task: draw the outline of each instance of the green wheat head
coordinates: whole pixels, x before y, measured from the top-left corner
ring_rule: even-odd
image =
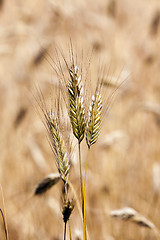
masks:
[[[48,123],[49,130],[52,148],[54,151],[56,158],[57,167],[60,174],[62,180],[65,182],[67,181],[67,179],[69,172],[70,167],[69,160],[65,145],[60,129],[58,124],[56,118],[51,115],[53,114],[50,114],[47,119]]]
[[[83,95],[82,97],[83,92],[83,88],[82,83],[81,76],[78,75],[78,70],[79,70],[77,66],[73,67],[69,69],[69,72],[70,78],[68,82],[68,88],[69,106],[69,115],[73,131],[74,134],[77,139],[78,139],[79,143],[83,140],[85,131],[85,120],[83,102]]]
[[[96,94],[92,96],[92,100],[91,104],[89,108],[88,115],[88,120],[86,130],[86,141],[89,149],[97,140],[100,132],[102,117],[102,98],[101,94],[97,92]]]

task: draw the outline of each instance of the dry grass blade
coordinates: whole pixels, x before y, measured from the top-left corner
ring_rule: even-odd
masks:
[[[97,93],[96,92],[95,97],[93,94],[92,98],[91,107],[90,105],[88,116],[88,120],[86,134],[86,139],[88,147],[90,148],[90,146],[96,142],[98,138],[100,132],[102,116],[102,99],[101,94]]]
[[[120,209],[111,211],[110,214],[110,216],[121,219],[122,220],[127,220],[132,222],[140,226],[149,228],[150,229],[154,229],[156,228],[154,224],[146,218],[133,209],[128,207],[127,207]]]
[[[34,194],[36,195],[40,195],[44,193],[48,190],[53,186],[58,183],[58,182],[60,179],[60,175],[55,173],[52,173],[50,174],[41,181],[36,188]]]
[[[72,126],[73,132],[76,138],[78,139],[79,143],[83,140],[84,136],[85,128],[85,121],[83,103],[83,98],[82,94],[83,92],[83,88],[82,83],[81,76],[78,76],[78,67],[73,65],[72,68],[69,69],[70,78],[68,84],[68,88],[69,106],[69,114]]]

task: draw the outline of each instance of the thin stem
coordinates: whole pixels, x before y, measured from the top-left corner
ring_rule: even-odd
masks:
[[[88,158],[89,148],[88,151],[86,161],[85,171],[84,186],[84,204],[83,209],[84,207],[83,211],[84,215],[83,216],[83,228],[84,232],[83,230],[84,238],[86,240],[87,240],[87,236],[86,225],[86,184],[87,174],[88,162]]]
[[[83,213],[84,205],[84,200],[83,189],[83,185],[82,170],[81,155],[80,142],[78,143],[79,157],[79,162],[80,176],[81,189],[81,193],[82,207],[82,214],[84,217],[84,211]]]
[[[66,201],[67,197],[67,184],[65,181],[64,186],[64,201]],[[65,222],[64,229],[64,240],[66,240],[66,229],[67,223],[65,220],[64,224]]]
[[[69,230],[70,240],[72,240],[71,225],[69,220]]]
[[[71,190],[73,194],[76,201],[77,206],[79,214],[81,218],[81,219],[83,223],[83,217],[81,208],[78,197],[77,196],[76,192],[73,185],[72,184],[68,179],[68,183]],[[86,226],[86,230],[88,238],[89,238],[87,227],[87,224]]]
[[[64,240],[66,240],[66,230],[67,222],[65,222],[64,229]]]
[[[64,198],[66,201],[67,197],[67,182],[65,182],[64,185]]]
[[[0,207],[0,211],[2,216],[4,227],[6,240],[8,240],[8,233],[6,224],[4,215],[2,209]]]

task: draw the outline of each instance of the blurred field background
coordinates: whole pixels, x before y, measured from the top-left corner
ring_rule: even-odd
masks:
[[[87,188],[87,222],[90,239],[97,240],[143,239],[144,240],[159,239],[151,229],[144,228],[129,222],[111,218],[109,211],[129,206],[133,208],[154,223],[159,230],[160,227],[160,98],[160,2],[156,0],[136,0],[132,1],[126,0],[101,0],[97,1],[89,0],[30,0],[26,1],[16,0],[12,1],[6,0],[0,0],[0,127],[0,181],[3,191],[5,206],[5,211],[3,206],[2,193],[0,193],[0,207],[4,210],[6,215],[10,240],[26,240],[30,239],[37,240],[56,240],[63,239],[63,224],[61,212],[61,182],[42,197],[33,197],[34,190],[37,184],[48,174],[56,171],[55,162],[46,137],[46,132],[40,117],[35,111],[36,103],[31,96],[37,94],[34,85],[38,84],[46,100],[50,98],[50,86],[56,87],[58,80],[49,62],[54,64],[49,55],[54,59],[54,50],[58,45],[67,55],[69,38],[79,51],[83,49],[85,53],[90,50],[94,50],[92,64],[96,68],[98,61],[105,59],[106,66],[111,66],[110,75],[126,80],[116,94],[117,96],[110,111],[105,117],[101,134],[98,141],[92,148],[90,154]],[[74,240],[82,239],[82,225],[76,206],[71,217],[72,234]],[[71,173],[71,179],[79,195],[79,172],[75,158],[75,163]],[[0,240],[5,239],[1,218],[0,233]]]

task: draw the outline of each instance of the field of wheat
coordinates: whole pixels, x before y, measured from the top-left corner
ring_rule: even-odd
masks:
[[[39,183],[50,173],[58,173],[54,156],[49,145],[47,131],[43,123],[43,111],[39,107],[41,94],[48,107],[48,102],[53,103],[59,87],[59,79],[55,71],[55,67],[61,57],[62,72],[66,70],[62,55],[67,57],[72,43],[75,57],[83,60],[83,71],[86,75],[89,82],[85,93],[89,93],[91,86],[97,82],[99,71],[105,68],[103,75],[103,97],[107,111],[104,111],[101,131],[97,141],[87,155],[87,147],[84,139],[81,144],[82,156],[82,172],[84,176],[86,156],[88,160],[86,195],[86,222],[88,234],[88,239],[99,240],[149,240],[160,239],[160,141],[160,2],[156,0],[137,0],[133,1],[125,0],[33,0],[24,1],[18,0],[0,0],[0,112],[0,208],[3,212],[8,230],[8,239],[13,240],[58,240],[63,239],[64,226],[62,213],[63,203],[62,199],[63,191],[63,180],[59,182],[44,194],[35,194],[35,190]],[[70,226],[73,240],[83,240],[83,224],[73,192],[71,196],[75,202],[75,206],[70,218]],[[73,143],[72,150],[72,166],[69,176],[77,196],[80,202],[80,195],[78,153],[77,145]],[[0,214],[0,240],[6,239],[3,217]],[[67,239],[70,239],[68,225],[67,227]],[[113,93],[113,98],[106,100]],[[73,133],[68,134],[73,138]]]

